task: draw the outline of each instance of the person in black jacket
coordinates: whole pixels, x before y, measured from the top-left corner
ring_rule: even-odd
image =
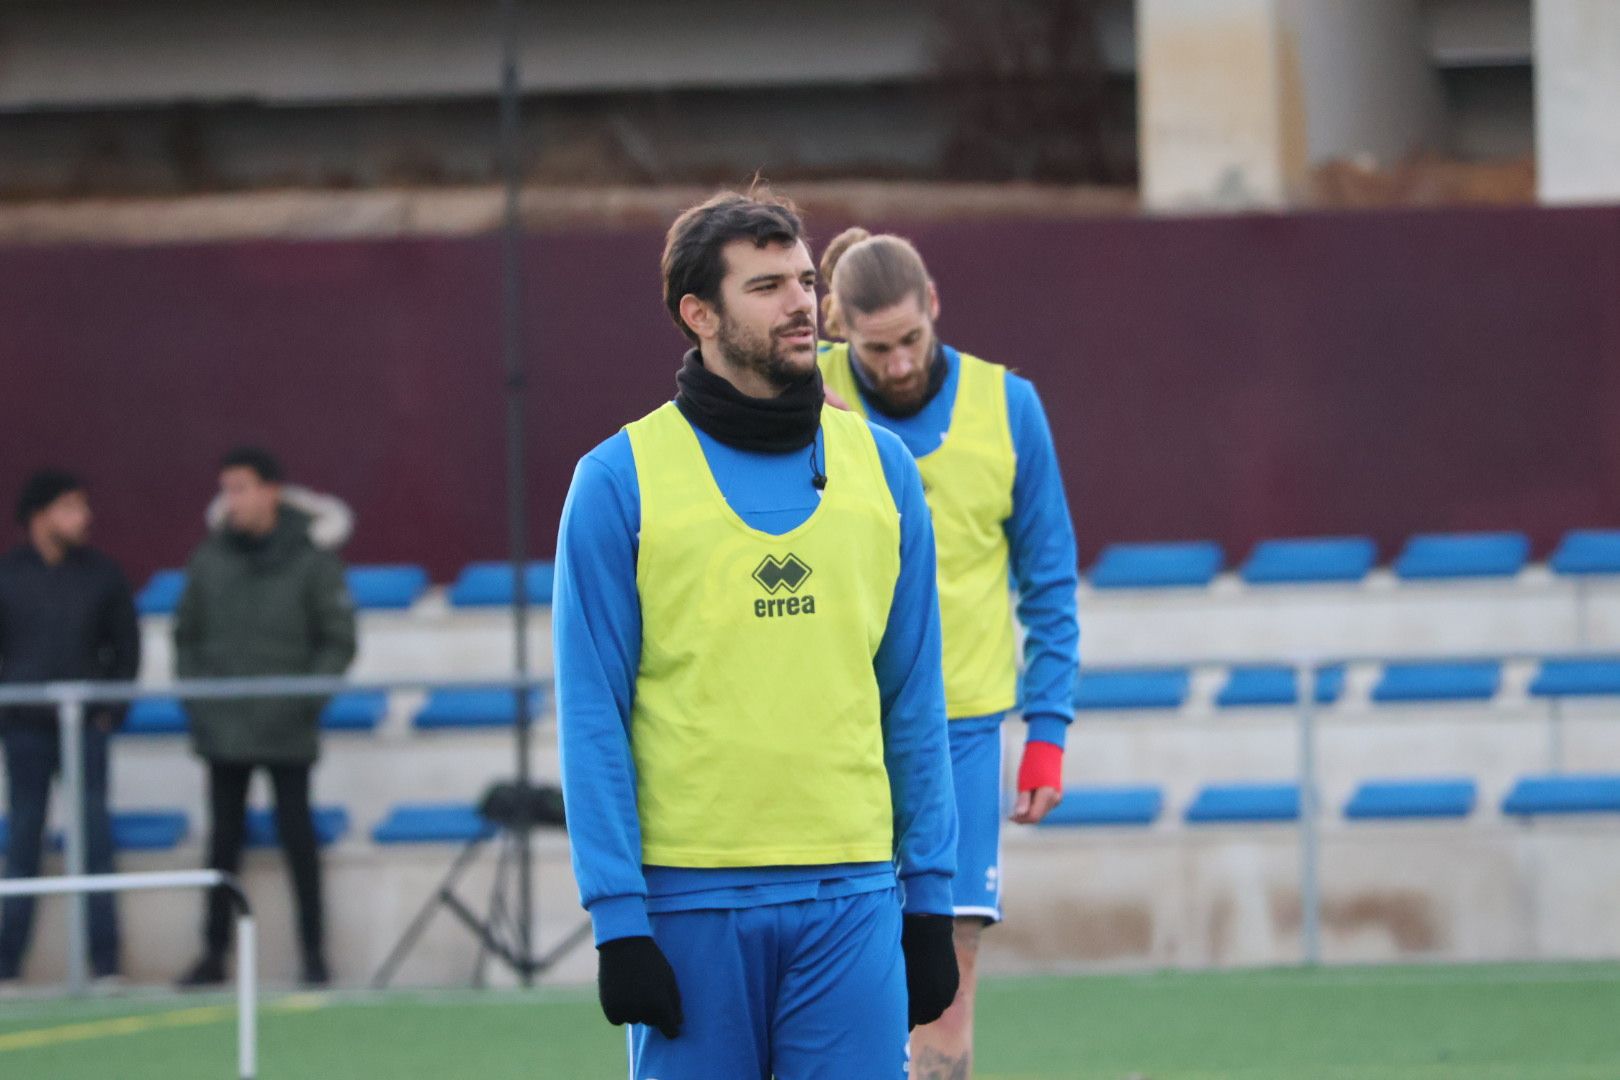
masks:
[[[81,480],[60,470],[43,470],[28,478],[17,504],[17,519],[28,535],[25,543],[0,558],[0,684],[134,679],[141,659],[139,631],[131,590],[115,561],[87,546],[92,512]],[[9,878],[39,875],[51,780],[60,770],[59,734],[54,706],[0,708],[0,738],[4,744],[9,811],[5,873]],[[98,874],[113,871],[113,840],[107,800],[109,741],[123,714],[120,708],[91,705],[84,734],[84,811],[87,871]],[[88,924],[93,972],[99,979],[118,976],[119,938],[113,898],[107,893],[88,898]],[[18,979],[31,932],[33,898],[8,898],[0,910],[0,981]]]

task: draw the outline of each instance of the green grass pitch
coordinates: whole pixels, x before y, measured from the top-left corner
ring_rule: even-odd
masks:
[[[1620,1077],[1620,964],[1369,968],[1000,979],[985,982],[980,996],[979,1080],[1615,1080]],[[623,1033],[606,1025],[585,991],[544,990],[533,992],[271,996],[262,1011],[261,1076],[266,1080],[617,1080],[624,1076]],[[0,1077],[33,1080],[224,1080],[234,1076],[234,1027],[228,998],[130,997],[79,1002],[18,1000],[0,1002]]]

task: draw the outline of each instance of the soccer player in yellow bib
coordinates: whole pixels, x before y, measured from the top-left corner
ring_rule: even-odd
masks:
[[[677,397],[601,444],[578,463],[559,529],[554,624],[563,778],[575,875],[596,932],[600,1002],[609,1021],[628,1024],[633,1080],[903,1080],[909,1027],[938,1018],[957,991],[950,882],[956,852],[932,530],[917,465],[898,438],[846,412],[825,408],[816,355],[816,272],[793,208],[769,196],[724,194],[684,213],[669,231],[663,262],[666,307],[692,346],[679,366]]]
[[[1049,426],[1033,385],[1015,373],[945,345],[936,334],[939,296],[919,254],[907,240],[856,228],[837,237],[823,254],[824,325],[844,342],[822,345],[819,359],[830,398],[899,436],[918,459],[936,532],[947,707],[960,835],[953,893],[961,989],[941,1020],[912,1033],[912,1076],[921,1080],[970,1076],[977,948],[983,927],[1000,920],[1001,725],[1006,712],[1019,704],[1028,728],[1011,820],[1036,824],[1061,800],[1062,754],[1078,666],[1077,563],[1075,539]],[[1017,586],[1017,617],[1026,632],[1021,696],[1009,575]]]

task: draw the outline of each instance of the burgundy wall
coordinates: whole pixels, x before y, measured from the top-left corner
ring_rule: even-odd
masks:
[[[1615,209],[1422,212],[1212,219],[896,224],[919,242],[942,288],[946,339],[1018,368],[1037,382],[1051,416],[1087,563],[1103,543],[1119,539],[1218,538],[1235,561],[1263,536],[1368,532],[1390,553],[1407,534],[1423,530],[1514,528],[1529,530],[1542,552],[1569,526],[1620,524],[1620,208]],[[479,239],[0,249],[0,492],[8,511],[22,472],[39,462],[64,462],[92,478],[100,541],[137,576],[180,562],[198,538],[218,455],[237,441],[261,441],[279,450],[298,479],[349,498],[360,516],[353,561],[419,560],[444,580],[462,563],[504,551],[504,480],[495,242]],[[530,465],[536,550],[549,551],[574,459],[670,393],[681,343],[659,305],[656,232],[563,231],[539,234],[529,245],[529,353],[535,368]],[[812,222],[823,240],[843,223]]]

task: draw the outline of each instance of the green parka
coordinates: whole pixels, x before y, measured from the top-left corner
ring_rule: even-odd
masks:
[[[182,678],[343,674],[356,652],[356,620],[341,561],[333,551],[316,545],[312,533],[332,544],[331,521],[317,523],[316,517],[285,497],[273,531],[254,541],[217,527],[191,557],[174,624],[177,675]],[[319,754],[318,723],[322,699],[259,699],[188,701],[193,749],[204,760],[231,763],[273,764],[314,762]],[[340,527],[338,543],[347,536],[347,527]],[[321,505],[318,497],[306,505]]]

